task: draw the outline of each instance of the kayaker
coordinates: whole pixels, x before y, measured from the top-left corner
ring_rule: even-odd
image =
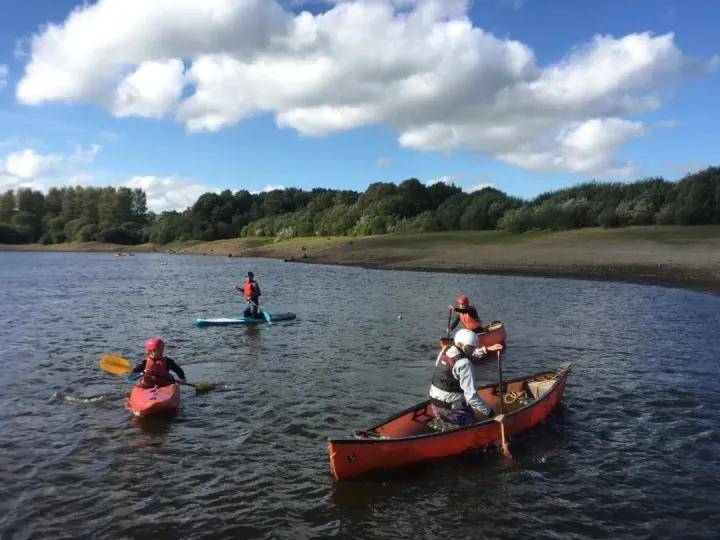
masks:
[[[472,330],[462,329],[457,331],[454,337],[454,344],[444,350],[437,360],[429,394],[431,399],[433,415],[437,418],[458,425],[468,425],[481,420],[487,419],[493,413],[493,409],[478,396],[475,372],[472,360],[484,358],[488,353],[502,350],[502,344],[493,345],[487,348],[479,346],[478,336]]]
[[[235,289],[242,292],[246,301],[246,306],[244,312],[244,317],[259,318],[263,318],[259,306],[259,297],[261,294],[259,283],[254,278],[254,273],[250,270],[247,274],[247,278],[242,286],[236,284]]]
[[[159,337],[153,337],[145,343],[146,358],[138,363],[133,370],[133,373],[145,373],[137,386],[144,388],[151,388],[155,386],[165,386],[171,384],[174,380],[170,372],[174,372],[182,382],[185,382],[185,375],[182,369],[171,359],[164,356],[164,343]]]
[[[471,305],[468,297],[464,295],[459,295],[456,300],[457,306],[449,306],[449,309],[459,314],[458,315],[450,327],[450,331],[456,328],[461,321],[465,328],[477,333],[485,332],[485,329],[475,307]]]

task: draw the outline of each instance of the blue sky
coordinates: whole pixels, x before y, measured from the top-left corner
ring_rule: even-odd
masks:
[[[204,191],[224,189],[260,191],[275,186],[364,190],[371,181],[453,181],[468,191],[487,184],[524,198],[591,179],[624,181],[659,175],[672,180],[717,162],[720,82],[716,23],[720,20],[720,3],[712,1],[617,1],[587,2],[523,0],[374,0],[338,2],[247,0],[170,1],[106,0],[85,4],[68,0],[4,0],[0,20],[0,191],[25,186],[41,189],[66,184],[141,186],[148,191],[151,209],[183,208]]]

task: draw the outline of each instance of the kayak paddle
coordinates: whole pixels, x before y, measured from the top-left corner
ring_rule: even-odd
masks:
[[[127,359],[114,355],[103,355],[99,362],[100,367],[105,371],[114,375],[124,375],[129,374],[132,370],[132,366]],[[217,385],[210,383],[204,383],[194,384],[186,382],[170,377],[159,377],[170,381],[195,388],[198,394],[204,393],[213,390]]]

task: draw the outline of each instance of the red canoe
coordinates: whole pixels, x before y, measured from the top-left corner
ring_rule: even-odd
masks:
[[[504,346],[507,336],[507,332],[504,323],[501,321],[494,321],[486,326],[486,332],[480,333],[478,335],[480,345],[486,347],[497,344],[503,344]],[[453,338],[448,337],[444,338],[440,338],[440,348],[444,347],[453,343]]]
[[[394,416],[369,430],[356,432],[353,439],[330,439],[328,446],[332,471],[337,480],[346,480],[371,471],[401,466],[425,460],[446,457],[499,444],[501,437],[499,423],[492,418],[469,426],[457,427],[433,419],[430,409],[430,401],[425,401]],[[505,414],[504,423],[506,435],[510,437],[518,435],[547,420],[552,410],[560,403],[571,367],[567,366],[554,371],[544,372],[527,377],[504,382]],[[499,413],[499,399],[496,384],[478,388],[478,394]]]
[[[135,416],[142,417],[152,415],[172,414],[176,411],[180,403],[180,387],[176,384],[169,385],[160,387],[146,388],[135,387],[132,391],[127,403],[129,408]]]

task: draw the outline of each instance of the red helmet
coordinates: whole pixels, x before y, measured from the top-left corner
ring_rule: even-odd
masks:
[[[461,295],[457,297],[456,301],[458,305],[468,305],[469,303],[469,299],[468,297],[464,295]]]
[[[145,344],[145,351],[149,353],[157,349],[164,347],[164,342],[160,338],[156,337],[151,337]]]

